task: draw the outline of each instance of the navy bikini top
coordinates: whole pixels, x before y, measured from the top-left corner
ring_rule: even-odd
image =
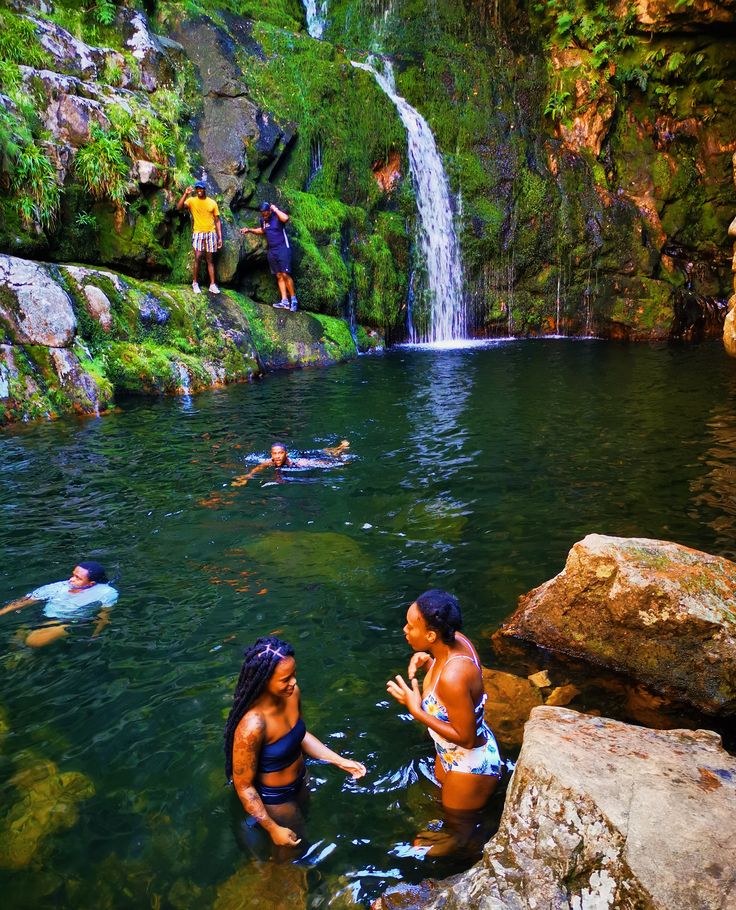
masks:
[[[279,739],[262,747],[259,758],[258,773],[266,773],[279,771],[292,765],[302,754],[301,744],[306,734],[306,726],[301,716],[294,727]]]

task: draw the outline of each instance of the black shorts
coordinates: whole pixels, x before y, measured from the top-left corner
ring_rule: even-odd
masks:
[[[284,245],[274,250],[268,250],[267,255],[268,262],[272,274],[283,273],[291,273],[291,248]]]

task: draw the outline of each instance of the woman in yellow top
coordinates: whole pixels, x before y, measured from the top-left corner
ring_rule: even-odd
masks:
[[[201,255],[205,253],[210,282],[209,292],[215,294],[221,293],[215,281],[213,254],[222,247],[222,232],[218,206],[214,200],[206,195],[206,183],[200,180],[185,190],[177,205],[179,210],[186,206],[192,215],[193,223],[193,239],[194,259],[192,288],[195,293],[200,293],[198,278]]]

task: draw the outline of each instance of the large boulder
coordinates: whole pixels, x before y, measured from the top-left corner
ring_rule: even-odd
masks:
[[[182,23],[176,37],[197,69],[203,97],[203,116],[199,125],[199,137],[205,169],[216,190],[222,193],[225,203],[244,204],[253,195],[253,179],[267,178],[295,139],[296,131],[293,123],[282,127],[272,116],[258,108],[250,99],[244,75],[237,62],[235,43],[229,35],[210,20],[204,17]],[[238,18],[230,15],[228,22],[231,30],[237,31]],[[240,22],[240,29],[245,28],[245,22]]]
[[[689,702],[705,712],[730,714],[736,711],[736,563],[670,542],[638,538],[617,538],[594,534],[573,545],[562,573],[520,598],[518,608],[497,635],[519,638],[629,674],[657,690]]]
[[[536,707],[526,728],[523,747],[508,792],[498,834],[486,845],[483,860],[469,871],[445,883],[434,896],[396,905],[387,894],[375,906],[386,908],[397,906],[441,910],[688,910],[735,910],[736,894],[733,888],[733,845],[736,834],[736,760],[722,748],[718,735],[707,731],[656,731],[558,708]]]
[[[16,343],[60,348],[70,345],[76,332],[77,323],[70,297],[51,276],[43,265],[27,260],[0,254],[0,330]]]

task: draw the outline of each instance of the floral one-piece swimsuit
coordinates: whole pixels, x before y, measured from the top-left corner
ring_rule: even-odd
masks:
[[[434,741],[437,754],[444,770],[465,773],[500,777],[501,769],[501,761],[495,737],[484,720],[484,707],[487,697],[485,693],[475,708],[476,736],[484,736],[486,742],[469,750],[445,739],[431,729],[428,732]],[[450,722],[446,707],[437,698],[435,691],[442,671],[440,671],[429,693],[423,697],[422,706],[427,713],[444,722]],[[459,659],[471,660],[480,670],[480,664],[474,656],[466,655],[454,655],[448,659],[442,669],[452,660]],[[462,636],[463,640],[470,646],[469,642]]]

